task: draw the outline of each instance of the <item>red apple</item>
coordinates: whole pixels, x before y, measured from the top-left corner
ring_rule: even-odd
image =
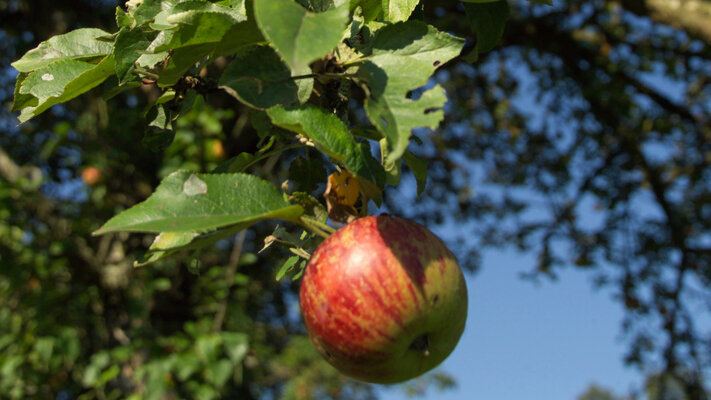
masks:
[[[316,250],[306,268],[300,290],[301,310],[307,330],[313,342],[326,360],[343,373],[358,380],[376,383],[398,383],[418,376],[437,366],[453,351],[464,329],[467,312],[467,291],[463,275],[454,255],[439,238],[423,226],[409,220],[383,215],[361,218],[343,227],[323,242]]]

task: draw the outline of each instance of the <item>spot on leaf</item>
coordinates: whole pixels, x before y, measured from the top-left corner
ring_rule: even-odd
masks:
[[[199,178],[193,173],[185,182],[183,186],[183,191],[187,196],[191,196],[203,194],[207,194],[207,184]]]

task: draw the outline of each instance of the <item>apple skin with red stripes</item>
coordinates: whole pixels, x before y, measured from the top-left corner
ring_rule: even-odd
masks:
[[[301,311],[307,331],[319,351],[331,365],[347,376],[366,382],[388,384],[402,382],[421,375],[440,364],[454,349],[463,332],[467,315],[467,291],[463,275],[455,257],[443,242],[424,226],[405,219],[385,215],[360,218],[343,227],[324,241],[315,251],[306,268],[300,290]]]

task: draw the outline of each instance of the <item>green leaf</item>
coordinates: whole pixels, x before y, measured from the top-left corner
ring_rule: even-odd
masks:
[[[234,368],[233,364],[228,360],[224,359],[221,359],[208,363],[205,372],[207,382],[211,383],[215,387],[219,388],[223,387],[228,380],[232,375]]]
[[[387,139],[385,148],[386,162],[395,162],[401,157],[407,147],[413,129],[419,127],[436,128],[444,117],[441,109],[446,101],[444,89],[439,84],[426,91],[416,100],[409,98],[411,91],[426,85],[437,67],[445,63],[459,54],[463,45],[462,40],[418,21],[410,21],[386,26],[377,31],[372,43],[369,59],[359,68],[358,73],[361,79],[368,83],[369,91],[365,104],[367,116],[374,125]]]
[[[218,45],[215,51],[215,55],[232,55],[240,48],[247,45],[261,43],[266,41],[258,26],[255,19],[252,1],[247,1],[240,7],[235,7],[239,12],[246,16],[246,21],[241,22],[232,26],[223,39]]]
[[[304,215],[311,217],[317,221],[325,224],[328,219],[328,214],[325,206],[321,203],[313,196],[305,192],[294,192],[290,194],[290,200],[292,203],[301,205],[304,210]],[[303,247],[303,243],[299,246]],[[313,237],[318,238],[318,235]]]
[[[381,160],[383,166],[386,173],[386,184],[393,186],[399,185],[401,179],[402,165],[402,160],[398,159],[389,159],[388,156],[387,139],[380,139]]]
[[[382,12],[382,0],[360,0],[359,5],[361,8],[364,22],[370,22],[378,18]]]
[[[507,0],[501,0],[492,2],[471,4],[464,4],[465,11],[477,39],[475,51],[480,53],[489,51],[495,47],[499,42],[503,34],[506,22],[510,16],[510,9]]]
[[[254,0],[254,10],[258,26],[263,34],[294,71],[304,71],[310,63],[332,51],[341,41],[349,17],[349,7],[347,3],[322,13],[312,13],[290,0]]]
[[[114,364],[102,373],[94,384],[94,386],[103,386],[111,380],[115,378],[120,372],[120,367]]]
[[[221,334],[223,341],[223,345],[228,356],[234,365],[240,364],[247,354],[249,349],[249,337],[247,334],[234,332],[223,332]]]
[[[23,81],[19,91],[21,95],[30,95],[37,99],[37,105],[23,108],[19,120],[23,123],[46,110],[53,105],[68,101],[97,86],[115,72],[115,65],[113,56],[107,56],[98,65],[73,59],[58,61],[36,70],[28,75]],[[26,105],[30,104],[25,96],[23,100]]]
[[[179,29],[173,33],[170,41],[154,51],[159,52],[168,50],[172,52],[168,62],[159,73],[159,86],[171,86],[194,65],[214,51],[225,35],[237,21],[233,16],[217,12],[190,11],[172,16],[171,21],[179,25]]]
[[[186,171],[177,171],[164,179],[153,194],[145,201],[115,216],[101,227],[95,234],[122,231],[147,232],[204,232],[240,223],[251,223],[265,219],[278,218],[292,221],[297,219],[303,211],[300,206],[292,206],[286,201],[278,190],[268,182],[254,176],[245,174],[199,174]]]
[[[392,22],[397,22],[406,21],[410,16],[417,6],[420,0],[382,0],[382,10],[386,20]]]
[[[166,21],[179,27],[170,35],[170,39],[155,48],[154,52],[172,51],[169,61],[160,73],[158,83],[162,86],[168,86],[173,84],[189,69],[199,61],[208,56],[231,54],[239,48],[263,40],[253,23],[247,22],[247,17],[230,8],[212,5],[208,10],[193,10],[172,14],[166,17]]]
[[[166,51],[156,51],[156,49],[166,44],[171,38],[172,32],[161,31],[153,40],[146,50],[138,59],[136,63],[140,66],[151,69],[166,59],[169,53]]]
[[[132,15],[135,20],[136,26],[140,26],[149,22],[153,21],[156,16],[163,10],[173,7],[177,1],[173,0],[142,0],[140,5],[133,11]]]
[[[27,107],[36,107],[38,103],[38,99],[30,94],[22,94],[20,91],[21,87],[28,75],[27,73],[19,73],[17,77],[13,100],[13,104],[11,108],[12,111],[19,111]]]
[[[30,72],[47,66],[55,62],[71,60],[88,60],[104,56],[111,54],[113,47],[113,43],[96,39],[110,34],[100,29],[90,28],[82,28],[60,35],[55,36],[46,41],[42,42],[38,47],[29,51],[19,60],[11,64],[16,69],[20,72]]]
[[[164,9],[155,16],[152,23],[150,25],[151,28],[157,30],[172,30],[177,27],[176,17],[182,13],[186,13],[191,11],[212,12],[222,12],[232,16],[241,20],[244,19],[244,14],[241,15],[237,12],[228,7],[218,4],[214,4],[204,0],[189,0],[187,1],[181,1],[166,9]]]
[[[326,11],[333,6],[333,0],[309,0],[308,2],[313,11],[318,13]]]
[[[298,95],[299,87],[291,78],[292,74],[289,68],[272,48],[268,46],[252,46],[240,50],[224,72],[219,82],[220,88],[225,90],[231,95],[246,105],[259,109],[265,109],[277,105],[290,105],[298,102]]]
[[[173,122],[177,117],[172,111],[163,104],[157,104],[151,108],[147,116],[151,121],[146,127],[142,141],[143,145],[156,152],[165,149],[172,144],[175,136],[175,132],[173,128]]]
[[[313,157],[306,158],[302,157],[298,157],[290,163],[289,172],[290,181],[294,184],[294,190],[310,193],[316,190],[319,184],[326,182],[327,176],[326,170],[321,160]]]
[[[255,162],[255,157],[252,153],[242,152],[236,156],[226,161],[220,165],[211,172],[216,173],[232,173],[243,172],[250,166]]]
[[[162,250],[166,250],[173,249],[185,246],[193,241],[198,234],[194,232],[163,232],[157,236],[151,246],[151,249]]]
[[[417,184],[417,195],[420,196],[424,191],[426,186],[427,178],[427,164],[425,161],[408,151],[406,151],[403,156],[403,159],[407,165],[412,171],[415,177]]]
[[[274,124],[282,128],[301,134],[315,142],[317,148],[333,159],[341,163],[355,176],[366,179],[382,189],[385,177],[382,166],[371,156],[369,147],[364,143],[357,142],[344,123],[338,117],[312,105],[307,106],[286,108],[279,106],[268,109],[267,112]]]
[[[227,228],[221,229],[205,234],[200,235],[196,232],[164,232],[158,235],[150,247],[146,254],[134,262],[134,267],[140,267],[157,261],[167,257],[180,251],[197,250],[213,245],[217,242],[245,229],[252,223],[248,222],[231,226]]]
[[[294,268],[300,261],[305,259],[295,255],[288,258],[282,265],[275,277],[275,281],[280,281],[286,274],[288,272]]]
[[[130,15],[125,12],[120,6],[117,6],[115,12],[115,17],[117,25],[119,29],[128,28],[132,27],[135,23],[135,19]]]
[[[148,48],[150,42],[143,31],[135,30],[121,29],[118,33],[116,38],[115,45],[114,54],[116,66],[116,74],[119,80],[120,85],[134,78],[133,72],[136,62],[142,54]]]

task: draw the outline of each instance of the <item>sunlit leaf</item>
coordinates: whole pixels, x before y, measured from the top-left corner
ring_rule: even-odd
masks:
[[[68,59],[52,63],[32,72],[23,80],[19,91],[20,95],[30,95],[37,99],[36,105],[30,106],[35,100],[29,101],[27,97],[23,97],[24,104],[28,106],[23,108],[19,118],[20,122],[24,122],[38,115],[56,104],[63,103],[76,97],[99,85],[111,75],[115,73],[115,65],[113,56],[107,56],[98,65],[74,59]]]
[[[359,68],[358,75],[369,84],[369,92],[365,102],[366,112],[370,120],[386,138],[385,154],[387,163],[399,160],[406,148],[413,129],[417,127],[436,128],[443,118],[442,108],[446,100],[444,89],[437,85],[423,92],[418,99],[411,99],[410,95],[412,91],[426,85],[437,67],[445,63],[459,54],[463,45],[462,40],[418,21],[411,21],[387,26],[378,30],[372,44],[368,60]]]
[[[304,71],[311,62],[325,55],[334,49],[341,40],[345,28],[348,21],[349,9],[348,3],[321,13],[313,13],[300,6],[291,0],[254,0],[255,15],[260,29],[263,34],[294,71]]]
[[[268,109],[267,112],[274,124],[282,128],[301,134],[314,141],[317,148],[333,159],[341,163],[352,173],[357,176],[368,180],[381,189],[384,184],[384,172],[381,165],[371,156],[369,147],[364,143],[357,142],[344,123],[336,116],[314,106],[307,105],[302,107],[294,107],[286,108],[279,106]]]
[[[393,22],[399,22],[406,21],[410,16],[417,6],[420,0],[382,0],[382,10],[386,20]]]
[[[96,39],[110,34],[100,29],[92,28],[82,28],[60,35],[54,36],[48,40],[43,42],[37,47],[29,51],[20,59],[10,64],[16,69],[21,72],[30,72],[47,66],[57,61],[70,60],[87,60],[108,55],[113,51],[113,43]]]
[[[301,207],[290,205],[276,188],[266,181],[251,175],[243,174],[198,174],[187,171],[178,171],[165,178],[151,196],[145,201],[115,216],[94,233],[101,234],[118,231],[163,232],[203,232],[240,223],[253,222],[264,219],[276,218],[290,220],[296,220],[303,211]]]
[[[116,74],[119,80],[119,85],[133,78],[132,72],[135,68],[135,64],[144,51],[146,51],[150,43],[144,32],[137,30],[122,29],[116,37],[114,54],[116,65]]]

